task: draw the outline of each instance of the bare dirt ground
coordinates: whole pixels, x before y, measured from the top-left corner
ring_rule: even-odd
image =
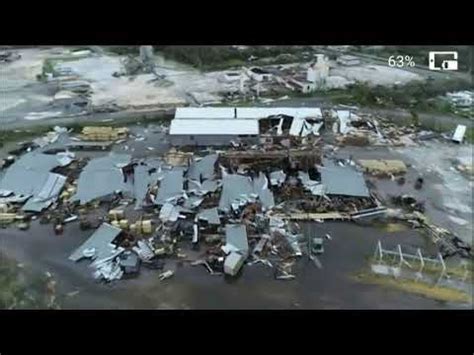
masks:
[[[343,77],[351,81],[356,81],[365,82],[372,86],[381,85],[386,86],[390,86],[396,83],[402,85],[415,80],[421,81],[425,79],[421,75],[404,70],[381,65],[376,65],[362,64],[357,66],[338,66],[330,70],[330,75]]]
[[[35,76],[42,73],[43,62],[45,59],[55,55],[51,49],[22,49],[18,51],[21,55],[21,59],[10,63],[4,63],[0,64],[0,116],[3,122],[7,121],[9,116],[13,115],[17,117],[21,117],[31,112],[44,110],[52,100],[54,94],[49,86],[39,82]]]
[[[63,65],[71,68],[78,74],[80,79],[89,82],[93,90],[90,98],[93,106],[99,106],[114,103],[124,110],[136,111],[174,107],[188,104],[191,100],[189,94],[195,92],[204,93],[212,95],[230,88],[233,84],[223,83],[219,81],[220,72],[210,73],[203,73],[197,70],[179,63],[168,61],[157,55],[156,60],[158,67],[157,72],[166,76],[168,85],[156,82],[154,74],[143,74],[130,77],[115,77],[111,74],[121,71],[120,56],[104,54],[84,58],[68,59]],[[57,109],[53,110],[50,105],[57,90],[56,85],[37,81],[36,75],[41,74],[44,60],[48,58],[57,58],[64,48],[33,48],[17,50],[22,57],[14,62],[0,65],[0,75],[2,79],[0,86],[1,99],[0,104],[0,112],[3,123],[15,122],[25,118],[38,121],[54,117],[61,117],[62,111]]]
[[[115,103],[121,110],[139,111],[175,107],[195,103],[191,96],[195,93],[219,99],[217,94],[238,88],[238,83],[224,83],[220,79],[224,71],[202,72],[190,66],[164,59],[158,52],[155,56],[158,74],[166,76],[166,82],[158,82],[153,74],[142,74],[131,77],[115,77],[111,74],[121,71],[121,56],[107,54],[107,51],[101,51],[89,57],[65,60],[64,65],[73,69],[81,79],[90,82],[93,91],[90,97],[93,107]],[[57,90],[56,85],[37,81],[36,76],[41,73],[44,60],[48,58],[58,58],[67,48],[30,48],[17,50],[23,58],[12,63],[0,65],[0,75],[2,79],[0,86],[1,97],[0,112],[3,123],[16,122],[25,118],[36,121],[65,116],[61,109],[49,107]],[[391,85],[396,82],[402,84],[414,80],[421,80],[423,76],[403,70],[380,65],[363,65],[351,67],[338,66],[334,64],[329,75],[345,83],[357,80],[366,81],[372,85]]]

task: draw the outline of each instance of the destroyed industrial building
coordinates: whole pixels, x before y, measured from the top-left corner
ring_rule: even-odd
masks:
[[[252,144],[258,143],[260,134],[266,133],[261,131],[259,122],[267,119],[277,121],[277,131],[275,135],[283,135],[282,126],[286,116],[290,119],[289,134],[293,136],[305,136],[311,132],[317,134],[322,125],[322,114],[320,108],[250,108],[246,107],[242,108],[231,107],[187,108],[176,108],[175,116],[171,123],[169,134],[172,145],[179,146],[187,145],[196,146],[211,146],[228,145],[231,141]],[[314,125],[308,122],[317,120],[318,124]]]

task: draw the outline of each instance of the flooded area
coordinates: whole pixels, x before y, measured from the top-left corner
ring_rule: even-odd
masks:
[[[217,276],[210,276],[203,266],[180,265],[175,259],[169,263],[177,271],[173,279],[159,282],[156,271],[143,269],[138,278],[120,281],[110,284],[104,284],[92,279],[91,271],[86,262],[76,264],[68,260],[68,255],[91,233],[82,231],[73,223],[68,225],[63,235],[57,236],[52,233],[52,226],[33,223],[28,233],[12,229],[0,229],[0,243],[3,252],[30,267],[50,272],[57,281],[58,301],[63,309],[99,309],[103,308],[122,309],[294,309],[314,308],[319,309],[424,309],[454,308],[467,309],[470,305],[449,304],[378,286],[361,284],[353,279],[354,272],[367,268],[367,258],[373,255],[376,244],[379,239],[389,248],[401,243],[414,248],[428,246],[425,239],[413,231],[386,233],[379,229],[347,223],[308,224],[303,227],[321,235],[330,233],[332,240],[327,243],[325,254],[320,257],[321,269],[317,268],[306,256],[297,261],[295,280],[286,281],[274,280],[273,269],[261,264],[245,265],[237,279],[227,280]],[[185,254],[191,251],[183,245]]]
[[[459,163],[472,165],[473,149],[473,145],[465,145],[461,146],[429,142],[424,146],[400,149],[396,150],[412,162],[412,168],[417,170],[421,176],[425,177],[429,183],[428,185],[432,197],[427,196],[423,198],[428,202],[427,214],[434,220],[439,221],[449,229],[454,231],[467,243],[473,244],[473,215],[472,211],[473,205],[473,197],[472,193],[474,185],[474,181],[465,176],[455,168]],[[434,155],[434,151],[439,152]]]
[[[466,243],[473,244],[473,235],[472,228],[473,224],[472,215],[473,201],[472,197],[473,181],[455,169],[457,162],[462,161],[468,164],[472,164],[472,145],[466,145],[460,146],[442,142],[425,142],[422,146],[398,148],[378,147],[352,147],[338,149],[337,155],[343,159],[352,156],[354,160],[361,159],[400,159],[410,164],[405,177],[405,182],[402,186],[396,181],[389,178],[384,179],[368,178],[376,187],[378,192],[382,198],[388,199],[392,196],[409,195],[424,203],[426,210],[425,214],[433,221],[457,233]],[[415,183],[418,177],[423,177],[425,183],[422,189],[415,189]]]

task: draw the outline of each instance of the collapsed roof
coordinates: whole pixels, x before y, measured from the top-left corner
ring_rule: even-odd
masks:
[[[258,197],[261,202],[263,207],[266,209],[273,207],[275,203],[273,194],[268,187],[268,180],[264,174],[260,173],[258,177],[253,180],[246,176],[231,174],[225,175],[223,179],[223,187],[219,204],[219,209],[226,211],[238,208],[238,207],[254,201]]]
[[[193,180],[201,181],[201,179],[213,179],[215,176],[215,165],[218,158],[218,154],[211,154],[206,156],[201,159],[196,161],[191,164],[187,172],[187,177]]]
[[[150,185],[153,184],[164,176],[161,166],[162,162],[158,159],[148,159],[134,167],[134,196],[136,200],[135,205],[135,209],[138,209],[145,205],[146,205],[145,201]]]
[[[25,211],[39,212],[51,205],[57,198],[66,181],[66,177],[58,174],[50,173],[51,170],[61,164],[56,155],[49,155],[36,152],[31,152],[24,155],[11,165],[0,182],[0,190],[10,191],[17,195],[32,196],[22,208]]]
[[[242,253],[244,255],[248,255],[249,248],[248,244],[247,233],[245,225],[241,224],[228,224],[225,229],[226,235],[226,245],[223,247],[230,252],[234,251]]]
[[[122,231],[121,229],[107,223],[103,223],[90,237],[69,256],[69,259],[73,261],[77,261],[85,257],[90,257],[93,259],[99,261],[115,256],[120,249],[117,250],[116,246],[111,243],[119,236]],[[90,252],[90,256],[89,256],[88,252]]]
[[[48,179],[49,173],[52,169],[60,165],[59,161],[55,155],[49,155],[35,152],[31,152],[22,156],[10,166],[3,177],[0,182],[0,190],[7,190],[12,191],[17,195],[34,195],[40,192],[43,185],[38,182],[44,182]]]
[[[50,172],[44,184],[40,185],[41,189],[34,197],[30,198],[22,208],[23,211],[40,212],[45,209],[49,207],[58,197],[60,193],[66,182],[67,178],[61,175]]]
[[[165,173],[163,179],[161,180],[157,195],[155,201],[156,205],[162,205],[166,203],[177,199],[182,196],[184,192],[183,188],[184,178],[183,179],[184,168],[180,167],[174,167],[169,171]]]
[[[218,209],[214,207],[215,208],[204,209],[200,211],[198,215],[198,219],[207,221],[210,224],[216,225],[220,225],[220,219],[218,213]]]
[[[111,153],[110,155],[103,157],[92,159],[85,167],[79,177],[76,193],[71,200],[79,200],[82,205],[97,198],[109,195],[117,191],[133,191],[133,184],[129,181],[125,182],[124,176],[122,172],[121,168],[129,164],[132,156],[123,154],[117,154]]]
[[[324,186],[326,195],[338,195],[360,197],[371,197],[362,174],[355,170],[355,169],[351,167],[329,166],[320,167],[321,181]]]

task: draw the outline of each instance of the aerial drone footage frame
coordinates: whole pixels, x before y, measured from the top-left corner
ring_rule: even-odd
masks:
[[[472,160],[473,118],[472,46],[332,45],[234,45],[192,46],[161,45],[1,46],[0,56],[2,102],[0,141],[0,247],[1,259],[0,307],[7,309],[472,309],[472,194]],[[431,65],[430,58],[440,54],[450,57]]]

